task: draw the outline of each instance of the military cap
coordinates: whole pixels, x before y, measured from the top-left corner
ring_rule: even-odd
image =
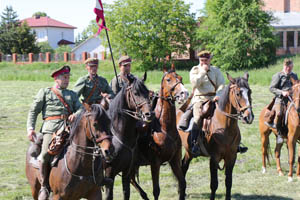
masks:
[[[67,74],[70,73],[71,69],[69,66],[65,65],[60,68],[52,72],[51,77],[55,78],[56,77],[63,74]]]
[[[94,65],[98,66],[98,59],[96,58],[89,58],[85,60],[84,64],[90,66],[96,66]]]
[[[211,58],[211,54],[210,51],[204,50],[200,52],[199,51],[198,56],[201,58],[209,58],[207,59]]]
[[[128,56],[122,56],[118,61],[119,64],[125,65],[131,63],[131,58]]]

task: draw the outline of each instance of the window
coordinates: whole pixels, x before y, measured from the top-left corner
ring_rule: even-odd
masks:
[[[294,47],[294,31],[287,31],[287,47]]]
[[[276,37],[277,37],[279,42],[279,46],[277,46],[282,48],[283,46],[283,32],[281,31],[276,33]]]

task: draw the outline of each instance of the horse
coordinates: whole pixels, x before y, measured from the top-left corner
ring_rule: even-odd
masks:
[[[154,110],[155,114],[155,117],[148,128],[148,134],[147,132],[148,139],[139,141],[139,152],[142,152],[141,158],[145,159],[147,163],[137,163],[141,165],[150,165],[151,169],[154,199],[158,199],[160,193],[159,180],[160,166],[167,161],[170,164],[172,171],[178,182],[178,187],[179,199],[185,199],[186,181],[181,169],[182,147],[181,141],[176,126],[176,112],[175,101],[182,103],[188,98],[188,92],[182,82],[182,77],[175,72],[175,70],[171,70],[168,72],[164,72],[164,74],[161,83],[160,91],[157,97],[157,102]],[[132,183],[143,199],[148,199],[147,195],[137,183],[134,177],[132,179]]]
[[[289,166],[288,181],[291,183],[293,174],[293,165],[295,161],[295,150],[296,142],[300,140],[300,122],[299,118],[300,108],[300,81],[291,78],[292,86],[292,95],[289,102],[287,106],[287,112],[285,116],[285,121],[288,129],[287,138],[287,143],[289,155],[289,159],[288,160]],[[268,107],[264,107],[260,114],[259,123],[259,128],[261,137],[262,159],[262,172],[265,173],[266,171],[266,158],[270,166],[268,151],[270,146],[269,141],[269,137],[272,131],[277,137],[278,131],[269,127],[264,123],[264,117]],[[277,171],[280,176],[284,176],[280,163],[280,154],[283,143],[279,144],[276,143],[275,152]],[[296,174],[300,179],[300,148],[299,150],[298,161],[298,165]]]
[[[208,126],[208,133],[202,137],[203,143],[207,151],[208,155],[204,155],[210,157],[210,174],[211,178],[210,183],[211,192],[210,199],[214,200],[217,188],[218,188],[218,169],[222,171],[225,167],[225,173],[226,177],[225,181],[226,191],[226,200],[231,199],[232,175],[237,156],[237,151],[241,138],[240,131],[238,125],[238,119],[241,119],[245,123],[250,124],[253,122],[254,116],[252,111],[251,90],[248,84],[249,75],[246,72],[243,77],[233,78],[227,73],[227,77],[230,82],[223,90],[217,103],[214,113]],[[185,177],[188,170],[190,162],[194,157],[191,151],[191,136],[190,132],[186,132],[179,130],[179,133],[186,152],[182,161],[182,170]],[[177,121],[179,121],[183,111],[177,110]],[[224,166],[221,168],[218,163],[222,160],[224,160]],[[201,135],[197,138],[200,139]]]
[[[144,84],[146,77],[146,72],[143,79],[139,80],[138,78],[130,79],[128,83],[123,87],[111,102],[108,111],[112,122],[111,127],[111,131],[113,135],[112,142],[115,148],[115,152],[116,156],[113,161],[105,166],[105,175],[114,181],[116,175],[122,172],[122,179],[124,199],[130,199],[130,178],[134,172],[134,163],[136,162],[137,146],[137,140],[139,136],[136,131],[137,127],[137,122],[142,122],[146,123],[150,122],[152,117],[149,96],[149,91]],[[113,183],[109,186],[106,186],[106,199],[113,199]]]
[[[103,180],[103,162],[112,160],[114,150],[111,142],[112,136],[110,130],[110,120],[107,114],[100,105],[94,104],[90,106],[85,104],[83,109],[72,124],[69,139],[69,145],[65,146],[56,165],[52,167],[49,177],[49,184],[52,191],[52,200],[67,199],[74,200],[84,198],[91,200],[98,199],[102,199],[101,188],[100,186]],[[41,186],[39,180],[40,179],[39,170],[35,167],[31,161],[32,157],[27,150],[26,159],[26,175],[30,185],[33,198],[37,200],[39,192]]]

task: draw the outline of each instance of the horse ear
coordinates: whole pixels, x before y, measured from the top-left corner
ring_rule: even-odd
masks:
[[[249,75],[249,73],[247,72],[245,72],[244,76],[242,77],[248,81]]]
[[[85,103],[83,103],[84,108],[89,112],[91,112],[91,106],[89,104]]]
[[[163,73],[166,73],[168,70],[167,71],[166,67],[163,67]]]
[[[172,61],[171,68],[175,73],[176,70],[175,65]]]
[[[234,84],[235,82],[235,80],[231,77],[229,73],[226,72],[227,77],[230,82]]]
[[[141,80],[144,82],[147,80],[147,72],[146,70]]]

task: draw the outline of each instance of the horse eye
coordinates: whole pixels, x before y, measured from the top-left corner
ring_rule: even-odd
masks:
[[[172,79],[167,79],[167,82],[170,82],[171,80]]]

